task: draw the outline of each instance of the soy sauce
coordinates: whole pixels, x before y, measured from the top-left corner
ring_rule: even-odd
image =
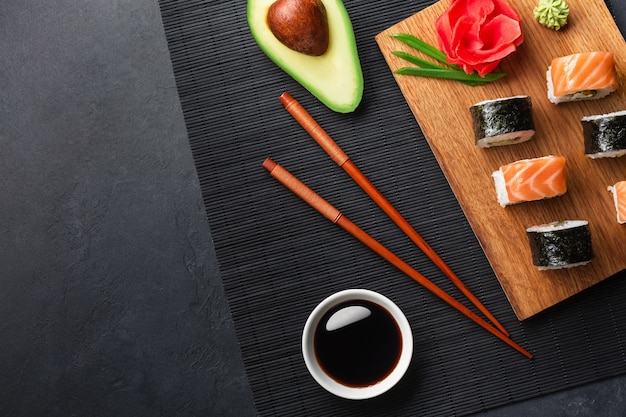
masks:
[[[323,316],[315,332],[314,341],[314,348],[317,359],[322,368],[331,378],[344,385],[354,387],[363,387],[375,384],[389,375],[396,365],[400,357],[402,346],[401,334],[397,323],[386,309],[374,303],[363,300],[351,300],[338,305]]]

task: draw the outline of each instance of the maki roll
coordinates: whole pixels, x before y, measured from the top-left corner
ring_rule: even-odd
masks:
[[[619,157],[626,154],[626,110],[607,114],[590,116],[582,118],[581,122],[583,130],[585,153],[587,157],[592,158]]]
[[[617,218],[617,222],[620,224],[626,224],[626,181],[620,181],[613,185],[608,187],[608,189],[613,195],[614,204],[616,212]]]
[[[485,101],[474,104],[470,108],[476,145],[484,148],[525,142],[532,138],[535,132],[532,114],[532,104],[530,96],[516,96],[512,97]]]
[[[540,270],[568,268],[588,264],[594,257],[592,246],[590,229],[587,220],[564,220],[530,227],[526,231],[530,246],[533,264]]]
[[[503,166],[493,173],[497,197],[498,201],[502,207],[523,202],[555,197],[565,194],[567,190],[565,157],[553,155],[538,158],[521,160]]]
[[[548,97],[551,102],[557,104],[563,102],[597,99],[605,97],[618,88],[618,81],[613,53],[604,51],[592,51],[554,58],[547,70],[546,77],[548,92]]]

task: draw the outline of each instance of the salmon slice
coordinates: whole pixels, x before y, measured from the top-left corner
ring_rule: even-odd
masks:
[[[529,201],[534,201],[559,196],[567,192],[565,158],[561,156],[551,156],[522,160],[503,166],[492,174],[495,180],[499,203],[503,206]]]
[[[615,209],[616,209],[617,219],[618,223],[622,224],[626,223],[626,181],[621,181],[607,188],[613,193]]]
[[[618,81],[613,53],[605,51],[593,51],[580,53],[567,56],[554,58],[548,71],[549,75],[548,84],[551,82],[550,94],[557,100],[564,101],[599,98],[603,97],[616,90],[618,86]]]

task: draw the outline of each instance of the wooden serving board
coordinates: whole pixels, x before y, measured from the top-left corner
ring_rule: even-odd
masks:
[[[626,268],[626,225],[617,224],[611,193],[606,188],[620,180],[626,180],[626,158],[592,160],[584,156],[581,117],[626,109],[626,44],[603,0],[567,0],[571,10],[568,26],[558,32],[543,27],[534,20],[533,13],[537,0],[510,0],[521,16],[525,39],[519,49],[503,61],[499,69],[508,75],[497,82],[478,87],[470,87],[454,81],[399,75],[394,76],[480,243],[518,319],[524,320],[601,281]],[[614,52],[621,87],[609,97],[600,100],[553,105],[547,98],[545,73],[553,57],[593,50],[605,50]],[[503,208],[498,205],[491,173],[501,166],[520,159],[539,157],[550,154],[566,156],[568,192],[564,196],[536,202],[528,202]],[[589,221],[595,258],[589,265],[553,271],[538,271],[532,264],[531,254],[525,230],[529,226],[567,219],[584,219]],[[528,94],[532,100],[536,134],[529,142],[513,145],[484,149],[475,146],[469,107],[483,100],[507,97]],[[391,54],[392,50],[400,50],[420,54],[387,35],[400,32],[410,33],[433,45],[437,45],[434,22],[452,0],[441,1],[378,34],[376,40],[391,70],[410,65]]]

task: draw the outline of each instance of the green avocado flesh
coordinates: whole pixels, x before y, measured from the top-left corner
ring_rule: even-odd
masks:
[[[271,31],[266,20],[269,8],[275,0],[247,0],[247,19],[250,30],[257,43],[266,55],[277,65],[333,111],[344,113],[352,112],[357,108],[361,100],[363,92],[363,77],[351,21],[341,0],[322,0],[327,12],[329,31],[329,46],[326,52],[320,56],[311,56],[292,50],[280,42]]]

